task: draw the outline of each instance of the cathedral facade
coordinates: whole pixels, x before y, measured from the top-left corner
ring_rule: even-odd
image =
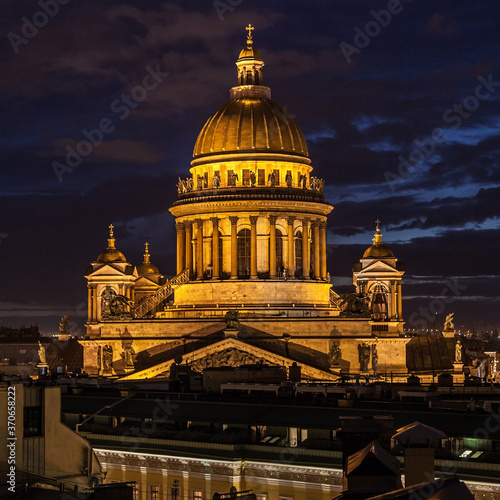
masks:
[[[353,268],[354,292],[340,298],[331,287],[327,265],[326,218],[334,210],[324,197],[324,181],[314,176],[304,135],[295,120],[271,99],[271,89],[263,85],[263,60],[254,45],[249,25],[247,42],[237,61],[237,86],[230,89],[230,99],[209,118],[197,138],[188,177],[177,182],[178,199],[170,208],[177,231],[177,275],[168,281],[151,262],[147,243],[142,265],[133,266],[117,248],[111,225],[107,249],[87,268],[88,298],[87,334],[81,342],[84,347],[84,370],[91,375],[115,376],[123,379],[168,377],[174,365],[186,364],[200,371],[211,367],[261,364],[284,367],[300,367],[301,378],[311,380],[335,380],[341,373],[375,375],[386,372],[406,372],[405,345],[403,330],[401,280],[405,268],[384,244],[378,223],[373,243]]]

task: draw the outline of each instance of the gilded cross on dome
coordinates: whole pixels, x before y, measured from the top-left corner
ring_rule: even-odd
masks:
[[[116,248],[114,246],[115,240],[113,235],[113,231],[114,227],[111,223],[109,226],[110,232],[108,240],[108,249],[112,249]]]
[[[249,23],[248,27],[244,28],[248,31],[247,41],[251,41],[252,39],[252,32],[254,29],[254,27],[250,24]]]
[[[380,225],[381,221],[378,219],[374,222],[376,222],[376,232],[373,239],[372,240],[375,245],[377,245],[381,244],[382,235],[380,231]]]

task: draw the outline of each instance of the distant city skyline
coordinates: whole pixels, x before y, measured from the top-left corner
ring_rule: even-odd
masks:
[[[0,49],[1,176],[0,255],[2,259],[0,325],[39,324],[43,333],[57,333],[59,318],[67,314],[74,322],[73,332],[83,334],[87,295],[84,270],[106,247],[109,223],[115,226],[116,245],[133,265],[141,264],[145,241],[150,243],[151,260],[165,276],[175,274],[175,222],[168,210],[176,198],[176,179],[188,177],[196,137],[209,115],[229,99],[228,89],[237,84],[235,60],[244,46],[249,22],[254,26],[253,39],[265,63],[263,84],[271,87],[272,98],[293,116],[305,134],[314,175],[325,180],[325,196],[334,207],[328,222],[328,271],[339,294],[352,290],[352,265],[370,244],[379,217],[384,241],[406,265],[403,290],[406,328],[433,328],[435,315],[441,320],[454,311],[456,329],[498,327],[499,231],[500,34],[496,24],[500,8],[497,2],[432,1],[321,1],[312,3],[267,1],[165,2],[150,0],[135,5],[119,0],[71,2],[55,1],[4,2],[0,8],[0,28],[5,40]]]

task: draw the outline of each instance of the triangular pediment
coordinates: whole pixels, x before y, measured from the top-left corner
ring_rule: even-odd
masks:
[[[214,360],[232,360],[237,363],[244,364],[250,364],[259,361],[270,365],[290,367],[294,362],[294,360],[288,358],[244,342],[237,338],[231,336],[209,345],[189,353],[189,363],[195,367],[200,368],[213,366]],[[169,360],[150,367],[127,375],[120,379],[125,380],[164,377],[164,374],[169,371],[174,359]],[[322,379],[337,379],[338,375],[320,369],[306,364],[295,361],[297,365],[301,367],[303,377],[307,378]],[[226,366],[222,364],[218,366]]]
[[[400,272],[394,267],[383,261],[374,261],[364,268],[360,272],[355,274],[376,273],[383,273],[400,274]]]
[[[139,278],[135,280],[135,285],[141,287],[159,287],[158,283],[157,283],[153,280],[144,276],[140,276]]]
[[[88,275],[93,277],[100,276],[115,276],[132,275],[136,275],[135,269],[130,269],[134,267],[127,263],[107,263],[100,265],[102,266],[93,269]]]

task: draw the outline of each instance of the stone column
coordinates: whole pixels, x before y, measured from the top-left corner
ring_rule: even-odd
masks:
[[[231,230],[231,272],[230,279],[238,279],[237,251],[237,230],[238,216],[230,216]]]
[[[185,266],[189,271],[191,280],[193,277],[193,259],[192,236],[192,221],[184,221],[185,233]]]
[[[219,234],[219,219],[216,217],[212,217],[211,220],[213,226],[212,247],[212,264],[213,268],[212,275],[212,279],[220,279],[219,254],[219,247],[220,243]]]
[[[397,304],[396,287],[396,283],[392,280],[390,285],[391,295],[391,309],[389,313],[390,314],[389,319],[392,319],[396,317],[397,313]]]
[[[185,237],[185,232],[184,223],[176,223],[177,241],[177,275],[185,269],[185,250],[186,246]]]
[[[320,224],[320,262],[321,260],[320,267],[321,279],[326,279],[327,275],[326,249],[326,221],[321,221]]]
[[[196,222],[197,228],[197,254],[196,261],[197,275],[197,279],[199,280],[203,279],[203,271],[204,273],[203,266],[203,220],[197,218]]]
[[[276,268],[276,222],[278,217],[274,215],[269,215],[270,231],[270,243],[269,262],[269,266],[270,278],[276,278],[277,271]]]
[[[250,216],[251,230],[251,234],[250,257],[250,279],[258,279],[257,272],[257,229],[256,225],[257,225],[258,216]]]
[[[88,321],[92,321],[94,320],[93,315],[93,292],[92,285],[89,285],[88,288]]]
[[[293,231],[294,217],[291,216],[287,218],[288,230],[287,236],[288,242],[288,260],[287,264],[288,266],[287,273],[289,277],[293,278],[295,274],[294,250],[294,236]]]
[[[313,228],[314,244],[314,271],[313,269],[315,279],[319,279],[320,277],[320,221],[316,219],[312,223]]]
[[[95,321],[99,320],[98,315],[98,297],[97,286],[95,286],[94,288],[93,286],[92,299],[93,319]],[[102,310],[101,312],[101,317],[102,315]]]
[[[310,269],[309,244],[309,220],[310,219],[306,218],[302,220],[302,271],[304,279],[309,279]]]
[[[398,319],[402,319],[402,286],[401,282],[397,282],[397,317]]]

